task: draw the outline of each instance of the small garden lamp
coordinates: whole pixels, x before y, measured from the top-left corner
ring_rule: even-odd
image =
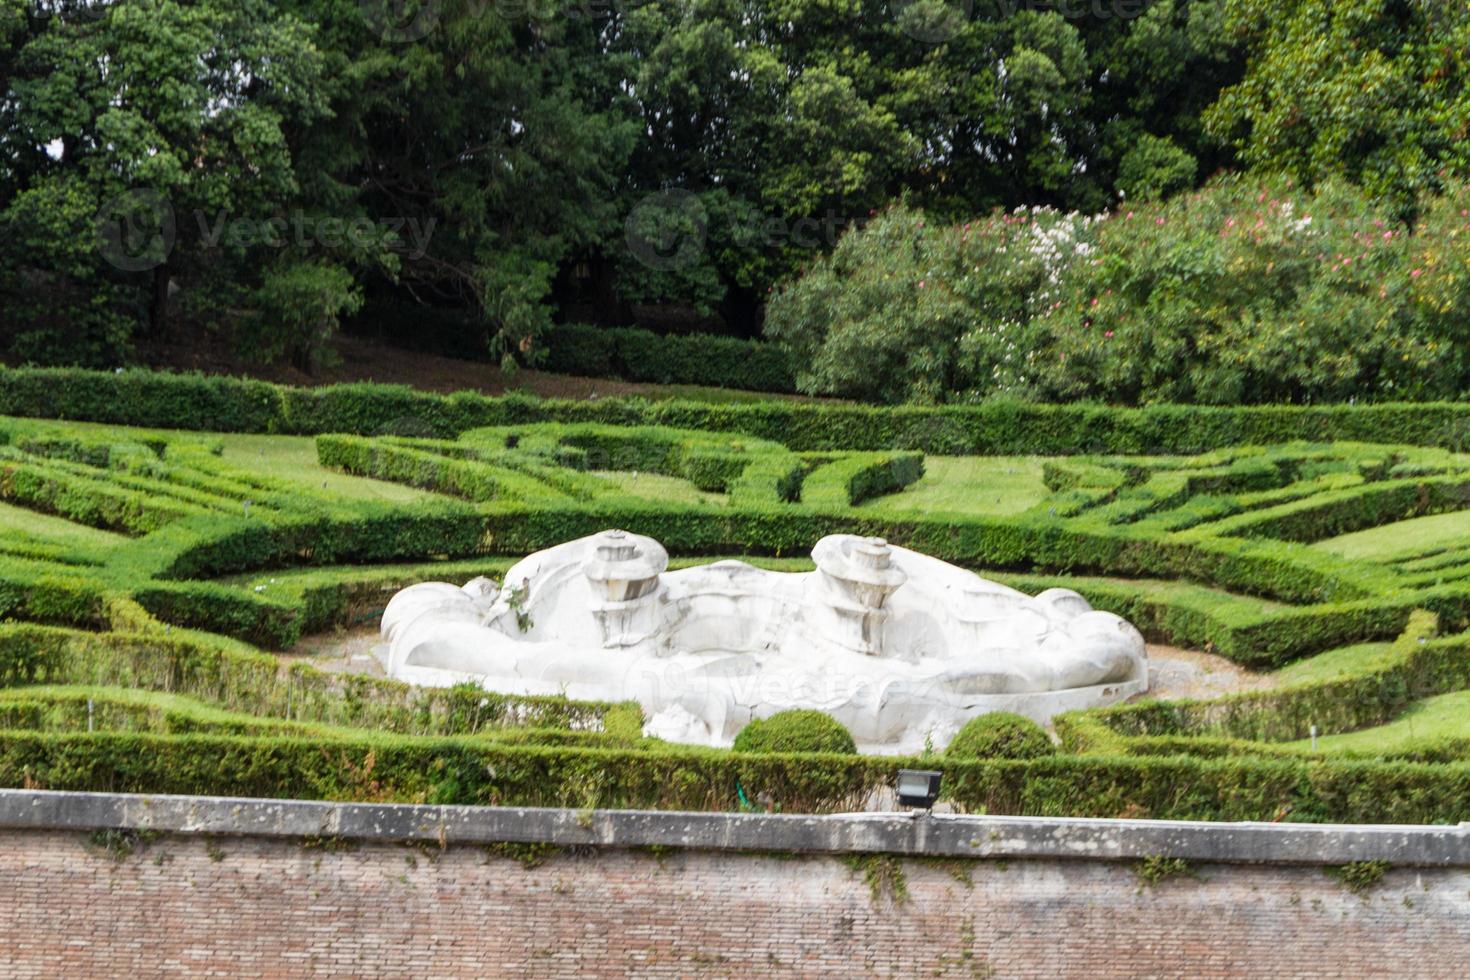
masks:
[[[928,809],[932,808],[939,794],[942,775],[940,771],[901,769],[898,774],[896,786],[898,801],[901,806]]]

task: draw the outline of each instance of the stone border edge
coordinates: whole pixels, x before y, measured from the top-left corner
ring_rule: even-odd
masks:
[[[558,846],[643,847],[755,852],[870,853],[953,858],[1131,860],[1162,856],[1204,863],[1332,865],[1381,860],[1397,866],[1470,867],[1470,822],[1454,826],[1275,824],[887,813],[813,815],[378,804],[215,797],[0,790],[0,829],[46,831],[136,830],[175,834],[299,839],[322,838],[367,842],[456,844],[539,843]]]

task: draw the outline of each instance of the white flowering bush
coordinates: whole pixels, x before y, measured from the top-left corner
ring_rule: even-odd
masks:
[[[1452,380],[1437,373],[1435,345],[1416,324],[1407,307],[1409,231],[1356,190],[1334,186],[1307,193],[1288,184],[1229,178],[1160,205],[1121,208],[1095,235],[1095,252],[1070,269],[1059,297],[1036,321],[1046,343],[1035,370],[1035,391],[1047,400],[1096,399],[1116,403],[1181,402],[1214,403],[1344,401],[1359,398],[1393,398],[1452,393]]]
[[[766,335],[797,351],[798,387],[805,392],[888,402],[974,400],[999,393],[1024,393],[1030,389],[1038,338],[1033,323],[1037,312],[1053,301],[1071,265],[1090,254],[1095,219],[1043,208],[1017,210],[954,226],[930,226],[922,212],[899,205],[874,216],[866,226],[843,236],[830,256],[817,260],[802,276],[774,293],[767,311]]]
[[[1123,205],[1109,215],[1092,217],[1041,208],[1002,213],[958,226],[930,227],[920,212],[896,206],[842,239],[833,253],[775,295],[768,309],[768,334],[798,351],[798,385],[803,391],[889,402],[976,401],[1000,396],[1059,401],[1238,403],[1458,398],[1470,375],[1470,191],[1459,189],[1427,201],[1412,231],[1356,189],[1332,184],[1307,192],[1285,181],[1265,182],[1232,177],[1162,203]]]
[[[1025,395],[1034,389],[1038,351],[1046,338],[1037,332],[1036,318],[1057,303],[1074,266],[1093,255],[1096,226],[1105,219],[1037,207],[996,214],[983,221],[966,224],[955,230],[954,246],[963,264],[955,288],[975,315],[959,339],[959,376],[962,383],[953,393],[952,400],[975,400],[998,394]]]

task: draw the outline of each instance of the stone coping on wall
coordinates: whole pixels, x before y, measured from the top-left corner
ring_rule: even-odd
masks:
[[[1397,866],[1470,867],[1470,822],[1452,826],[1283,824],[895,813],[857,813],[820,815],[412,805],[215,797],[0,790],[0,830],[132,830],[184,835],[204,835],[483,845],[501,842],[622,848],[651,847],[709,850],[820,853],[882,853],[950,858],[1128,860],[1165,856],[1200,862],[1329,865],[1382,860]]]

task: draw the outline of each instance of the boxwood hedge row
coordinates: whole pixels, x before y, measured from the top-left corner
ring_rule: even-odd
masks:
[[[670,509],[654,502],[613,499],[604,501],[494,502],[473,509],[424,505],[408,511],[367,507],[354,513],[240,516],[169,525],[110,572],[130,579],[117,587],[163,618],[278,649],[287,647],[312,623],[337,621],[329,603],[312,613],[294,595],[285,601],[205,580],[280,568],[523,554],[615,526],[656,537],[675,555],[737,554],[803,557],[823,534],[842,532],[879,536],[950,561],[971,566],[1174,577],[1224,585],[1239,592],[1313,603],[1236,613],[1201,599],[1152,596],[1121,583],[1097,582],[1087,588],[1097,606],[1125,615],[1155,638],[1205,646],[1255,668],[1278,665],[1347,641],[1396,635],[1414,604],[1426,605],[1458,623],[1470,615],[1470,582],[1451,582],[1429,589],[1366,597],[1373,584],[1294,546],[1253,539],[1170,540],[1141,537],[1110,529],[1087,530],[1023,517],[973,518],[960,515],[900,518],[789,506]],[[10,583],[14,603],[33,601],[24,576],[8,574],[14,563],[0,557],[0,583]],[[1043,579],[1013,579],[1035,591]]]
[[[1193,747],[1190,740],[1203,735],[1215,740],[1234,740],[1230,751],[1252,753],[1263,748],[1242,742],[1283,742],[1308,738],[1312,725],[1322,732],[1352,731],[1389,722],[1417,699],[1470,687],[1470,633],[1434,638],[1438,623],[1434,614],[1420,609],[1409,616],[1405,629],[1395,641],[1385,665],[1323,681],[1294,684],[1262,691],[1245,692],[1209,700],[1143,701],[1087,712],[1069,713],[1056,718],[1056,727],[1066,749],[1081,752],[1165,752],[1210,750],[1210,741]]]
[[[732,388],[754,391],[787,393],[795,391],[795,371],[790,354],[775,344],[707,334],[662,335],[638,328],[614,328],[575,324],[553,327],[546,338],[547,359],[537,367],[548,371],[594,378],[617,378],[630,381]]]
[[[236,378],[137,371],[101,372],[76,369],[0,368],[0,414],[172,428],[182,423],[219,432],[333,433],[451,437],[475,427],[544,421],[650,425],[743,433],[780,442],[795,451],[908,449],[937,454],[1195,453],[1222,446],[1306,441],[1347,440],[1465,449],[1470,446],[1470,403],[1226,407],[1158,405],[1139,408],[1008,403],[962,406],[890,408],[794,401],[730,404],[612,398],[593,401],[542,400],[520,396],[491,397],[465,392],[444,396],[400,386],[357,384],[301,389]]]
[[[367,675],[325,672],[301,661],[284,666],[273,656],[158,629],[145,633],[93,632],[29,623],[0,623],[0,688],[34,685],[84,685],[118,687],[187,695],[219,708],[269,718],[422,735],[465,733],[507,726],[593,731],[611,728],[625,735],[638,733],[642,712],[633,704],[570,700],[553,696],[514,696],[485,691],[471,684],[448,688],[423,688]]]
[[[892,781],[900,767],[929,768],[933,760],[869,756],[739,753],[683,747],[647,750],[504,743],[496,739],[376,737],[251,737],[208,734],[0,732],[0,784],[83,791],[174,793],[345,800],[390,800],[492,805],[737,810],[741,795],[787,812],[849,811]],[[1470,766],[1267,758],[1060,756],[1033,760],[944,760],[943,796],[962,810],[998,814],[1185,819],[1321,821],[1387,823],[1454,823],[1470,817]]]

